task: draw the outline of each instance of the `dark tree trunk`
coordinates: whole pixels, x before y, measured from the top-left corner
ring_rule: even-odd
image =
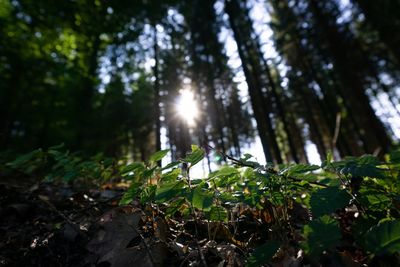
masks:
[[[160,109],[160,84],[159,71],[158,44],[156,23],[153,27],[153,31],[154,31],[153,35],[154,39],[153,40],[154,58],[155,62],[153,70],[154,78],[154,120],[155,140],[155,151],[157,151],[161,150],[161,132]],[[161,161],[157,163],[160,165]]]
[[[242,67],[247,81],[250,98],[259,134],[263,147],[266,160],[270,162],[282,163],[281,151],[277,142],[277,138],[271,117],[272,115],[270,106],[271,100],[265,98],[263,91],[263,81],[261,81],[262,67],[258,55],[260,54],[257,50],[257,45],[253,44],[251,34],[253,30],[247,12],[243,12],[244,7],[239,4],[238,0],[226,0],[225,5],[226,11],[229,17],[230,25],[233,31],[235,40],[238,46],[238,50],[242,63]],[[265,102],[267,99],[269,103]]]

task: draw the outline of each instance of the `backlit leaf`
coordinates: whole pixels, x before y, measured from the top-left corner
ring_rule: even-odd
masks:
[[[197,186],[192,192],[192,203],[193,207],[198,208],[196,209],[205,210],[203,211],[209,210],[213,202],[213,195],[211,192],[207,191],[200,186]]]
[[[195,145],[192,145],[192,152],[185,157],[182,161],[186,163],[190,163],[190,166],[192,166],[196,164],[201,161],[204,157],[205,153],[202,149]]]
[[[159,161],[160,160],[166,156],[170,150],[168,149],[164,149],[166,150],[161,150],[156,152],[150,156],[150,161],[155,162]]]
[[[182,181],[175,181],[173,182],[165,183],[161,185],[160,186],[156,191],[155,200],[159,202],[165,202],[170,200],[176,197],[181,195],[183,186],[184,186],[184,182]]]

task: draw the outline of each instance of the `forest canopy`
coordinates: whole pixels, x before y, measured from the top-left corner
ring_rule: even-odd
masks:
[[[399,139],[399,69],[400,63],[398,30],[400,21],[396,13],[400,5],[395,0],[375,1],[352,0],[304,1],[209,0],[177,1],[112,1],[92,0],[56,1],[0,0],[0,119],[0,147],[1,151],[24,152],[40,147],[44,148],[63,143],[71,150],[89,154],[101,152],[108,156],[128,156],[134,159],[147,159],[150,154],[163,148],[171,148],[173,160],[182,157],[190,150],[190,144],[209,146],[237,157],[250,144],[259,144],[268,163],[308,162],[307,148],[314,145],[323,161],[330,150],[337,159],[347,155],[359,156],[365,153],[385,154]]]

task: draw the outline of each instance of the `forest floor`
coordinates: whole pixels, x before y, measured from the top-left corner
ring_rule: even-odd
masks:
[[[65,185],[41,182],[30,186],[18,187],[8,184],[0,184],[0,266],[129,266],[133,264],[137,267],[160,266],[244,266],[247,253],[243,242],[248,242],[255,233],[259,236],[268,235],[263,230],[263,222],[269,218],[259,219],[264,215],[248,215],[241,227],[241,236],[230,235],[231,230],[221,224],[208,224],[204,221],[186,221],[175,218],[167,221],[157,209],[146,208],[137,203],[126,206],[118,206],[119,200],[126,186],[122,183],[106,184],[99,188],[83,184]],[[325,262],[320,266],[362,266],[364,255],[358,251],[345,250],[325,258]],[[293,248],[289,247],[274,256],[274,266],[312,266]],[[301,220],[301,214],[297,214],[297,218]]]
[[[167,221],[154,210],[145,209],[139,205],[117,206],[125,185],[113,184],[105,185],[101,188],[95,189],[80,185],[71,186],[67,185],[57,185],[50,183],[37,183],[29,187],[18,187],[8,184],[0,184],[0,266],[128,266],[134,264],[138,266],[244,266],[244,255],[239,246],[225,242],[208,241],[206,234],[195,235],[195,231],[207,232],[206,226],[199,224],[197,229],[193,222],[188,222],[184,225],[177,221],[171,220]],[[174,236],[174,242],[170,242],[170,235]]]

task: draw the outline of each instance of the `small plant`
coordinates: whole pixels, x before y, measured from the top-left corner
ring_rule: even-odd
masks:
[[[398,259],[400,247],[400,184],[399,180],[400,166],[400,152],[395,152],[388,156],[386,162],[382,163],[375,157],[367,155],[358,158],[350,157],[338,162],[324,161],[321,166],[302,164],[292,164],[275,167],[261,165],[250,160],[251,156],[247,155],[240,159],[234,159],[226,155],[221,155],[231,161],[230,165],[223,166],[202,179],[191,179],[189,170],[204,158],[205,152],[197,146],[192,145],[192,151],[185,158],[162,167],[156,165],[169,151],[164,150],[154,154],[147,163],[132,163],[122,168],[121,173],[126,179],[131,181],[131,185],[122,198],[119,204],[126,205],[137,199],[143,206],[150,206],[167,219],[180,220],[185,224],[193,221],[197,225],[195,234],[213,241],[219,238],[216,232],[226,229],[221,241],[232,243],[248,253],[247,264],[251,266],[260,266],[278,259],[282,253],[295,250],[310,262],[318,262],[320,258],[343,251],[360,251],[364,258],[353,258],[354,261],[367,262],[375,256],[390,255]],[[250,236],[247,222],[256,222],[256,228]],[[198,233],[203,223],[207,225],[207,233]]]
[[[46,150],[38,149],[18,157],[13,161],[6,164],[6,165],[11,171],[15,171],[25,175],[44,178],[47,181],[54,181],[71,182],[78,179],[83,179],[87,181],[97,181],[102,182],[106,181],[116,174],[116,160],[102,156],[101,153],[90,158],[84,158],[75,153],[71,153],[64,149],[64,144],[51,147]]]

